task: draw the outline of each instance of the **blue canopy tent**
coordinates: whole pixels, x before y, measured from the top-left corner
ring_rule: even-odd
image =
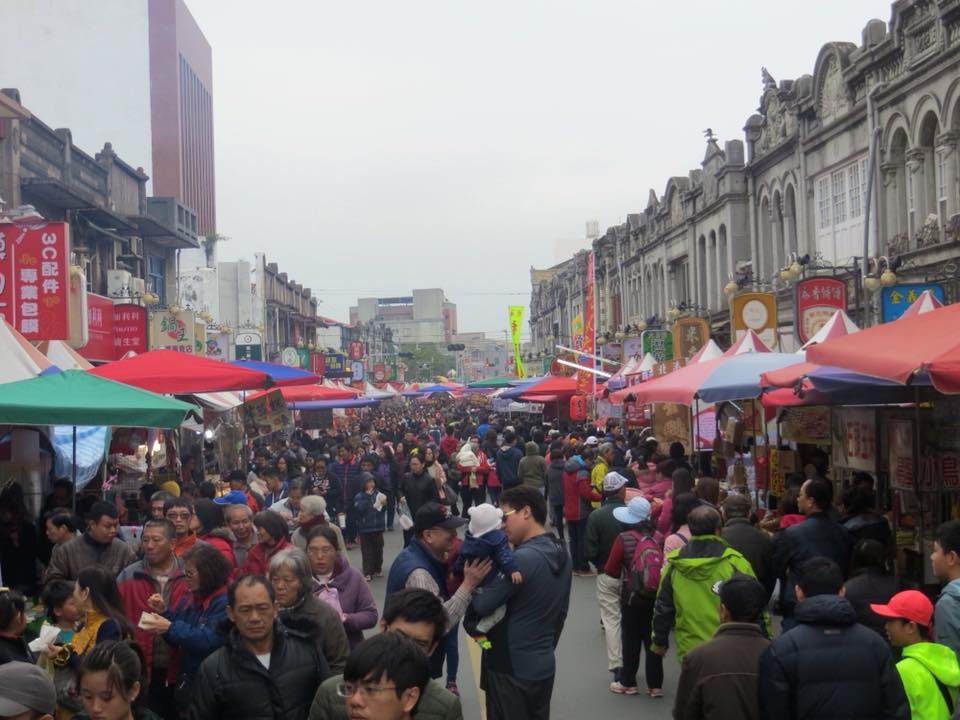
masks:
[[[280,387],[296,385],[304,385],[320,383],[321,379],[318,375],[301,369],[275,363],[249,360],[230,361],[231,365],[264,373],[270,376],[276,386]]]
[[[378,405],[380,400],[372,398],[357,398],[353,399],[327,400],[287,402],[287,407],[291,409],[308,410],[337,409],[340,408],[355,408],[372,407]]]

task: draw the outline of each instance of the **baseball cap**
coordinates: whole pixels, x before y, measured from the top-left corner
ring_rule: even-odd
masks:
[[[647,499],[641,496],[637,496],[632,498],[626,507],[621,507],[614,509],[613,514],[615,518],[620,522],[629,525],[634,525],[649,520],[651,513],[651,504]]]
[[[415,516],[414,530],[416,535],[420,535],[425,530],[436,527],[447,529],[455,529],[467,524],[468,520],[455,515],[451,515],[447,507],[436,502],[428,502],[418,509]]]
[[[585,445],[592,446],[599,444],[598,437],[592,436],[588,436],[584,442]]]
[[[933,618],[934,606],[928,597],[918,590],[907,590],[894,594],[886,604],[870,604],[870,609],[879,616],[890,618],[902,618],[916,623],[923,626],[930,627]]]
[[[56,710],[56,690],[49,674],[36,665],[17,661],[13,661],[0,666],[0,717],[11,717],[30,712],[52,715]]]
[[[620,474],[614,471],[606,474],[603,481],[603,491],[606,493],[611,493],[616,492],[622,488],[627,484],[627,479]]]

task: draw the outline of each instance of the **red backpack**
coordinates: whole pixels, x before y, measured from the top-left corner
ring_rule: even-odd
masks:
[[[658,591],[664,559],[664,555],[658,533],[644,535],[636,530],[629,530],[623,534],[633,536],[636,542],[628,575],[626,579],[627,587],[627,601],[630,606],[644,602],[648,602],[656,597]]]

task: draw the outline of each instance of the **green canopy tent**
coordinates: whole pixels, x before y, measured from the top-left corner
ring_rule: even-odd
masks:
[[[73,481],[76,486],[76,426],[110,426],[171,428],[180,425],[189,413],[196,412],[197,408],[190,404],[117,382],[98,377],[82,370],[67,370],[25,380],[0,384],[0,424],[23,425],[56,425],[73,426]]]
[[[513,381],[518,379],[514,376],[500,376],[496,377],[472,382],[467,385],[468,389],[484,389],[506,387]]]

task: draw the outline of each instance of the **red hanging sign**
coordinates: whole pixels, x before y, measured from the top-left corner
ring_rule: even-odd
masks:
[[[846,310],[846,283],[842,280],[832,277],[810,277],[798,282],[795,287],[795,324],[798,340],[802,344],[810,340],[838,310]]]
[[[351,360],[358,361],[363,359],[365,352],[364,343],[360,341],[351,341],[349,345],[349,355]]]
[[[28,340],[66,339],[69,335],[69,266],[68,225],[62,222],[50,222],[32,226],[24,226],[13,223],[0,225],[0,317],[8,322]]]
[[[147,351],[147,313],[146,308],[133,304],[119,304],[113,306],[114,332],[113,340],[114,350],[114,359],[120,359],[127,353],[131,351],[139,354]]]
[[[594,283],[595,277],[595,263],[594,252],[590,251],[587,258],[587,273],[585,295],[584,328],[583,335],[583,352],[591,354],[595,352],[594,338],[595,332]],[[594,375],[588,371],[577,370],[577,392],[584,394],[591,392],[592,388]],[[578,359],[579,364],[587,364],[591,367],[596,368],[596,361],[591,357],[582,354]]]
[[[78,349],[79,354],[90,360],[107,362],[116,359],[114,341],[114,307],[110,298],[92,293],[87,293],[87,315],[88,341],[82,348]]]

